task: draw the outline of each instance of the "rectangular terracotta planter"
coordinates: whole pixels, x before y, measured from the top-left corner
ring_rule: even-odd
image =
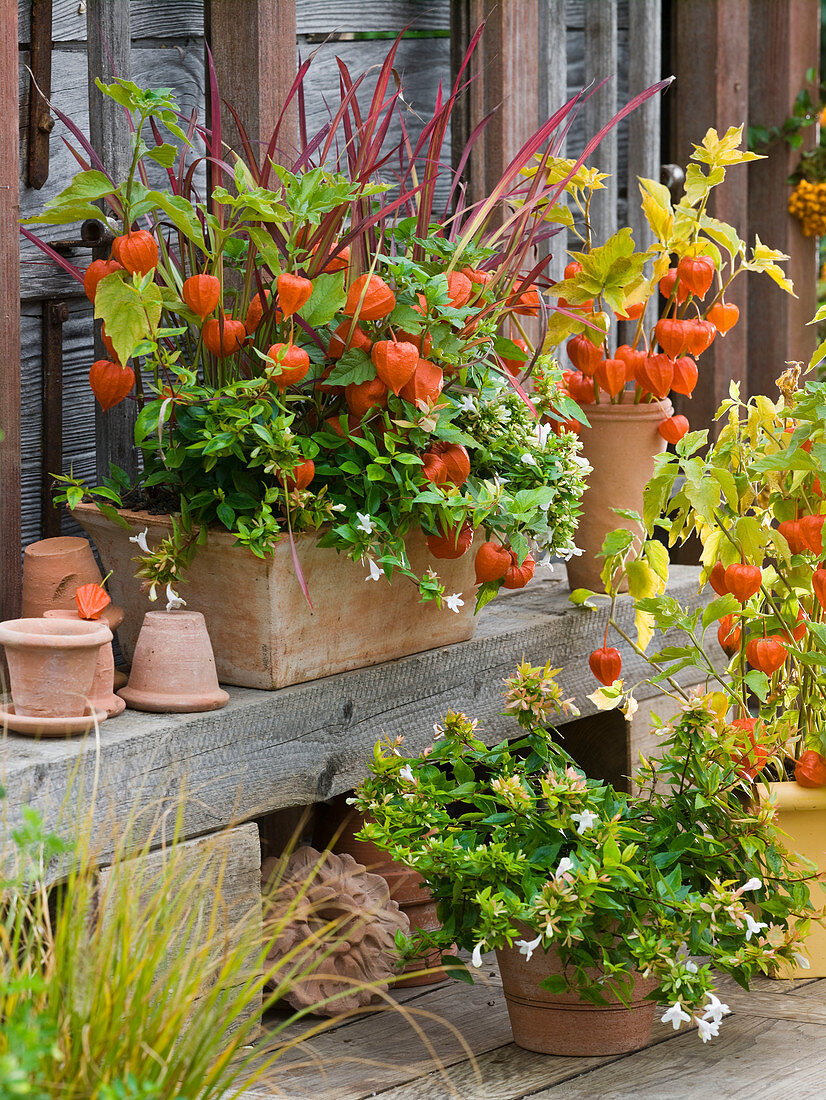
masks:
[[[223,530],[211,530],[207,545],[199,549],[183,583],[176,588],[189,609],[204,613],[214,651],[219,680],[230,685],[274,689],[374,664],[471,638],[475,629],[474,548],[457,560],[434,560],[420,531],[410,536],[407,549],[412,568],[420,575],[428,567],[436,568],[449,594],[461,592],[464,603],[458,614],[419,599],[417,587],[406,577],[371,582],[367,569],[332,550],[319,548],[313,535],[297,536],[297,552],[314,607],[311,612],[295,574],[288,538],[281,541],[272,556],[262,560],[235,543],[234,536]],[[134,575],[139,550],[129,537],[147,528],[150,547],[169,534],[171,517],[123,510],[129,531],[104,518],[94,505],[80,505],[72,513],[99,549],[106,570],[114,571],[107,585],[114,603],[122,606],[126,614],[117,634],[126,659],[130,660],[145,611],[164,607],[163,592],[152,605]]]
[[[781,836],[782,841],[788,849],[801,855],[815,864],[822,875],[826,870],[826,788],[807,789],[794,782],[769,783],[769,798],[776,806],[776,826],[787,836]],[[826,978],[826,926],[822,923],[812,922],[810,933],[803,946],[803,951],[809,956],[810,968],[787,966],[776,976],[782,979]],[[826,898],[823,887],[815,881],[810,886],[811,899],[816,908],[823,907]]]

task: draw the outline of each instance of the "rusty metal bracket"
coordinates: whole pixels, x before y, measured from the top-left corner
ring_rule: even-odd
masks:
[[[109,247],[115,238],[115,234],[109,226],[96,219],[87,219],[81,224],[80,238],[68,238],[51,241],[51,247],[60,253],[73,251],[78,248],[105,249]]]
[[[43,538],[58,536],[61,531],[61,509],[52,501],[52,474],[62,474],[63,466],[63,325],[68,321],[69,311],[66,302],[48,299],[42,303],[42,420],[41,525]]]
[[[49,178],[49,138],[55,122],[50,113],[47,100],[51,95],[52,56],[52,0],[31,0],[31,50],[29,108],[26,159],[26,183],[29,188],[40,189]]]

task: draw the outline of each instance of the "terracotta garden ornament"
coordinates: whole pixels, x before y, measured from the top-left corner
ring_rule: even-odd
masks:
[[[348,854],[338,855],[304,846],[296,850],[286,862],[273,856],[263,861],[262,882],[265,893],[265,925],[284,922],[284,929],[274,942],[266,961],[275,968],[280,959],[299,945],[307,944],[287,965],[299,974],[283,997],[295,1009],[313,1007],[315,1014],[331,1016],[354,1010],[372,1002],[379,989],[385,989],[396,972],[398,959],[394,939],[397,930],[407,934],[411,926],[380,875],[369,873]],[[281,971],[274,971],[274,982],[282,980]],[[332,931],[324,932],[331,922],[337,922]]]

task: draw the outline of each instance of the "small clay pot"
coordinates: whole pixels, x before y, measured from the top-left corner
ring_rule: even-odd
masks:
[[[558,954],[552,949],[546,953],[541,947],[534,951],[530,961],[514,946],[498,950],[497,955],[514,1041],[519,1047],[543,1054],[586,1057],[622,1054],[639,1050],[650,1041],[657,1008],[655,1002],[643,999],[657,987],[657,981],[637,976],[628,1007],[606,991],[607,1005],[596,1005],[581,999],[574,990],[553,995],[538,984],[553,974],[563,973]],[[532,940],[536,933],[527,930],[524,938]]]
[[[51,618],[21,618],[0,623],[0,643],[5,647],[15,713],[21,717],[46,718],[78,717],[89,713],[93,682],[100,648],[112,640],[112,633],[104,622]]]
[[[108,719],[122,713],[126,706],[125,701],[114,693],[114,656],[111,642],[100,646],[90,696],[91,703],[96,710],[104,710]],[[57,618],[75,621],[89,621],[100,622],[104,620],[82,620],[78,612],[60,609],[45,612],[45,618]]]
[[[83,538],[62,536],[42,540],[29,545],[24,549],[22,595],[22,617],[27,618],[41,617],[48,610],[57,609],[76,610],[75,595],[78,587],[88,583],[100,583],[101,575],[89,541]]]
[[[174,611],[151,611],[146,613],[136,645],[128,684],[118,692],[130,708],[157,713],[175,713],[208,711],[222,708],[229,701],[229,695],[219,687],[212,648],[203,615],[199,612],[178,610]]]

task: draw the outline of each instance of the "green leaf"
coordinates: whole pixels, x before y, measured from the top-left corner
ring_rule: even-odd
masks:
[[[116,189],[107,176],[96,170],[78,172],[70,184],[53,199],[48,202],[43,213],[23,220],[24,224],[42,223],[49,224],[63,224],[88,218],[103,220],[104,216],[100,209],[91,205],[92,201],[113,193]]]
[[[645,561],[641,560],[628,562],[626,569],[629,592],[633,600],[646,598],[658,594],[658,581],[655,573]]]
[[[95,317],[102,320],[120,363],[125,364],[141,341],[151,337],[152,331],[159,323],[162,310],[162,297],[158,287],[153,282],[140,291],[118,271],[101,280],[97,288],[95,299]]]
[[[164,143],[149,150],[145,155],[162,166],[167,168],[171,167],[174,163],[178,154],[178,148],[171,144]]]
[[[601,556],[605,558],[612,557],[617,554],[622,553],[630,547],[633,541],[634,536],[632,532],[625,529],[619,528],[608,533],[605,538],[601,548]]]
[[[704,609],[702,617],[702,626],[704,630],[712,623],[721,619],[725,616],[739,611],[740,605],[736,598],[732,594],[728,594],[714,600]]]
[[[343,386],[362,383],[376,377],[376,371],[371,359],[363,350],[356,348],[351,348],[342,355],[327,379],[327,384]]]
[[[201,249],[205,248],[203,232],[195,210],[192,205],[182,196],[170,195],[161,191],[148,191],[146,198],[152,202],[166,214],[180,232]]]
[[[477,613],[488,603],[497,596],[501,585],[501,580],[499,581],[485,582],[479,586],[477,593],[475,608],[475,613]]]
[[[585,606],[594,607],[594,605],[589,603],[590,599],[598,595],[590,590],[583,588],[579,588],[572,591],[569,595],[569,602],[575,606]]]
[[[665,546],[660,542],[656,540],[649,540],[645,542],[644,550],[644,554],[649,564],[654,572],[664,583],[668,583],[668,575],[670,560],[668,552]]]
[[[768,696],[769,688],[769,682],[768,678],[764,672],[757,670],[750,670],[745,677],[745,683],[751,689],[761,702],[765,702]]]
[[[313,327],[318,328],[329,323],[343,307],[346,301],[346,294],[344,289],[345,271],[333,273],[322,273],[315,277],[311,296],[299,312],[304,321]]]

